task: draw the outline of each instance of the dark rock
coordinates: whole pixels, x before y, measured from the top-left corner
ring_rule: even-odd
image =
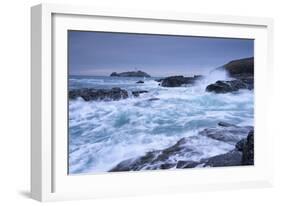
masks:
[[[225,142],[230,143],[228,144],[236,145],[236,143],[242,139],[245,139],[250,131],[254,128],[250,126],[248,126],[240,127],[235,125],[231,126],[230,127],[230,123],[228,127],[221,127],[207,128],[199,132],[200,135],[206,136],[210,138]]]
[[[89,88],[70,90],[69,93],[69,99],[75,99],[79,97],[80,97],[85,101],[108,101],[112,100],[116,101],[117,100],[124,99],[128,98],[128,94],[126,90],[122,90],[121,88],[115,87],[117,88],[107,89],[97,89]]]
[[[236,125],[225,122],[219,122],[218,125],[222,127],[236,127]]]
[[[254,132],[255,131],[251,130],[248,135],[246,141],[243,146],[243,150],[242,163],[244,165],[254,165]]]
[[[235,146],[235,147],[238,151],[242,152],[245,144],[247,140],[245,139],[247,138],[243,139],[237,142]]]
[[[159,98],[152,98],[148,99],[148,101],[156,101],[161,99]]]
[[[177,168],[193,168],[199,165],[200,163],[201,162],[189,161],[184,161],[180,160],[182,161],[178,161],[176,167]]]
[[[114,72],[109,76],[116,77],[149,77],[151,76],[146,73],[142,71],[130,71],[128,72],[124,72],[118,73]]]
[[[249,89],[248,85],[242,81],[240,80],[232,80],[230,81],[217,81],[216,83],[208,85],[206,88],[207,93],[208,92],[223,93],[234,92],[239,90],[240,89]]]
[[[179,87],[183,85],[193,84],[198,80],[202,78],[202,76],[200,75],[196,75],[193,77],[176,76],[172,76],[165,78],[161,79],[161,86],[166,87]]]
[[[248,58],[247,58],[235,60],[231,61],[223,66],[223,67],[230,75],[230,76],[238,78],[237,77],[237,75],[252,76],[254,75],[254,58],[252,57]]]
[[[178,162],[170,160],[170,157],[175,156],[187,154],[193,155],[198,153],[194,151],[192,147],[185,145],[187,141],[187,139],[186,138],[182,138],[174,145],[170,147],[163,150],[159,150],[153,151],[147,153],[141,157],[135,159],[131,159],[123,161],[110,170],[111,171],[133,171],[145,169],[161,169],[165,168],[166,169],[174,167],[176,167],[177,163]]]
[[[168,169],[172,168],[176,166],[176,163],[165,163],[160,165],[160,169]]]
[[[139,81],[135,82],[139,84],[140,83],[144,83],[144,81],[140,80]]]
[[[170,76],[172,77],[168,77],[162,80],[161,82],[161,86],[166,87],[179,87],[184,84],[186,84],[186,82],[184,76]]]
[[[203,167],[215,167],[232,166],[237,166],[241,165],[241,163],[242,153],[236,150],[234,150],[227,153],[215,156],[207,159],[201,160],[201,164],[204,164]]]
[[[135,159],[131,159],[125,160],[116,165],[115,167],[110,170],[110,172],[123,171],[136,171],[140,170],[144,167],[148,165],[157,157],[157,152],[153,151],[154,152],[148,152],[143,156]]]
[[[137,91],[132,91],[132,95],[135,97],[139,97],[140,94],[144,93],[148,93],[148,91],[144,90],[141,90]]]
[[[254,89],[254,76],[248,76],[246,77],[242,75],[238,76],[240,77],[237,76],[237,78],[238,78],[247,85],[247,89],[251,90]]]

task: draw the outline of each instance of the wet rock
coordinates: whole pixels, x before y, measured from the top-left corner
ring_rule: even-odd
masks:
[[[78,89],[70,90],[69,93],[69,99],[71,99],[72,100],[77,98],[80,97],[85,101],[109,101],[113,100],[114,101],[128,98],[128,94],[126,90],[122,90],[121,88],[117,87],[110,89],[98,89],[90,88]]]
[[[144,72],[139,70],[140,71],[134,71],[124,72],[118,73],[114,72],[109,76],[116,77],[151,77],[151,76]]]
[[[218,125],[222,127],[236,127],[236,125],[225,122],[219,122]]]
[[[165,78],[161,79],[160,84],[161,86],[166,87],[179,87],[183,85],[193,84],[198,80],[202,78],[204,78],[200,75],[196,75],[193,77],[176,76],[172,76]]]
[[[149,152],[139,158],[127,160],[123,161],[110,170],[111,171],[133,171],[147,169],[168,169],[174,167],[176,167],[177,163],[178,162],[171,159],[170,160],[171,157],[176,156],[188,154],[191,155],[198,154],[193,148],[187,145],[185,145],[187,141],[187,139],[185,138],[181,138],[177,143],[170,147],[163,150],[158,150]]]
[[[141,80],[140,80],[136,82],[136,83],[140,84],[145,82]]]
[[[246,140],[243,146],[243,150],[242,163],[244,165],[254,165],[254,132],[255,131],[251,130],[248,135]]]
[[[233,80],[229,81],[217,81],[216,83],[208,85],[206,88],[206,91],[209,92],[222,93],[235,92],[239,90],[240,89],[249,89],[249,86],[248,88],[247,84],[240,80]]]
[[[237,142],[247,137],[248,133],[254,128],[250,126],[248,126],[240,127],[235,125],[231,126],[230,127],[230,123],[228,127],[221,127],[207,128],[199,132],[200,135],[206,136],[210,138],[225,142],[230,143],[228,144],[236,145]]]
[[[182,161],[178,161],[176,167],[177,168],[193,168],[199,165],[200,163],[201,162],[190,161],[186,161],[180,160]]]
[[[241,165],[241,163],[242,153],[236,150],[235,150],[228,152],[228,153],[215,156],[201,161],[201,164],[204,164],[203,167],[215,167],[232,166],[237,166]]]
[[[162,164],[160,165],[160,169],[168,169],[172,168],[176,166],[176,163],[164,163],[166,164]]]
[[[227,71],[230,77],[234,78],[239,81],[243,83],[243,84],[239,83],[241,87],[245,83],[247,89],[251,90],[254,89],[254,57],[249,57],[251,58],[247,58],[235,60],[231,61],[224,65],[216,69],[217,70],[222,70]],[[211,84],[212,86],[209,85],[209,89],[222,91],[223,92],[216,92],[219,93],[223,93],[235,91],[225,85],[221,85],[219,84],[217,85]],[[220,87],[224,87],[225,88],[220,88]],[[213,87],[216,86],[216,88]]]
[[[157,156],[157,152],[153,151],[154,152],[148,152],[143,156],[135,159],[131,159],[125,160],[116,165],[115,167],[110,170],[110,172],[125,171],[136,171],[140,170],[144,167],[150,165],[147,163],[151,163]]]
[[[241,152],[243,151],[243,148],[247,140],[245,139],[247,138],[243,139],[237,142],[235,146],[236,149]]]
[[[140,90],[138,91],[132,91],[132,95],[135,97],[139,97],[141,95],[139,94],[148,93],[148,91],[144,90]]]

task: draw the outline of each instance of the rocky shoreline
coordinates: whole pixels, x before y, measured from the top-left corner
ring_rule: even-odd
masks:
[[[238,166],[247,165],[254,165],[254,131],[252,126],[245,127],[241,127],[234,125],[229,126],[219,126],[222,128],[213,128],[205,129],[197,135],[205,135],[209,137],[235,145],[235,149],[223,154],[207,158],[203,158],[198,161],[193,161],[188,158],[183,158],[198,152],[190,145],[188,139],[192,138],[196,138],[196,136],[186,137],[180,139],[177,143],[172,146],[165,149],[161,150],[152,151],[148,152],[143,156],[133,159],[124,160],[111,169],[110,172],[132,171],[145,170],[167,169],[180,168],[210,167]],[[226,125],[228,124],[223,122],[218,125]],[[181,157],[181,160],[177,160],[177,157]]]

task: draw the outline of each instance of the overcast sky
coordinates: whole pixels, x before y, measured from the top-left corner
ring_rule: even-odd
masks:
[[[211,70],[220,66],[232,60],[242,58],[254,56],[254,40],[238,39],[214,38],[183,36],[148,35],[119,33],[68,31],[69,65],[69,71],[70,75],[80,75],[107,76],[114,72],[121,72],[139,70],[146,72],[152,76],[159,77],[173,75],[184,75],[205,74]]]

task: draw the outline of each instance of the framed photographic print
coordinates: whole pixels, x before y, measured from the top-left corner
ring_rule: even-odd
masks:
[[[32,7],[32,110],[31,193],[33,198],[42,201],[89,198],[141,194],[182,192],[218,189],[272,186],[272,144],[273,138],[269,128],[267,108],[270,108],[270,95],[268,91],[272,74],[272,20],[265,18],[200,15],[180,13],[166,13],[102,9],[45,4]]]

